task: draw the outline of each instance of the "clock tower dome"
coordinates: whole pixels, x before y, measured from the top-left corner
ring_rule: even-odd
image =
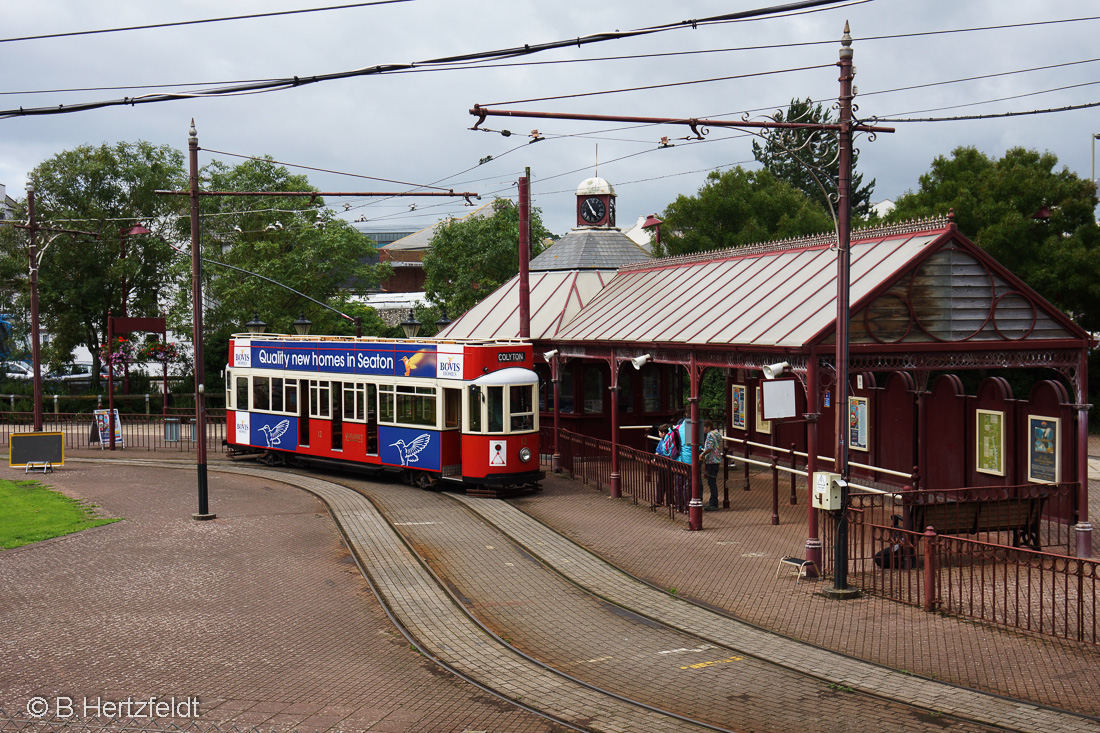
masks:
[[[594,177],[583,181],[577,189],[577,228],[614,228],[616,224],[616,195],[613,187],[602,178]]]

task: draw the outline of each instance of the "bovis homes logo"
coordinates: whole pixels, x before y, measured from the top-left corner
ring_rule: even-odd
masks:
[[[240,346],[234,345],[233,362],[234,367],[243,368],[247,368],[251,367],[251,349],[249,345]]]
[[[459,354],[448,354],[438,353],[437,370],[438,377],[442,378],[461,379],[463,372],[463,355]]]

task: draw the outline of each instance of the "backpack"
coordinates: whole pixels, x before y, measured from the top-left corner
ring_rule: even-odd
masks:
[[[680,456],[681,450],[681,444],[678,426],[670,429],[666,435],[662,438],[657,447],[657,453],[662,456],[671,458]]]

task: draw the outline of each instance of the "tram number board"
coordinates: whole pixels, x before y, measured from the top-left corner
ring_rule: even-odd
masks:
[[[525,352],[502,352],[497,354],[498,363],[510,363],[523,362],[525,359]]]

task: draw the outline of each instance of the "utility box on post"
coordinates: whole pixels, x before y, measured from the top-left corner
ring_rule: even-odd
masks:
[[[842,478],[840,474],[828,472],[814,472],[812,496],[812,507],[832,512],[841,509],[842,501]]]

